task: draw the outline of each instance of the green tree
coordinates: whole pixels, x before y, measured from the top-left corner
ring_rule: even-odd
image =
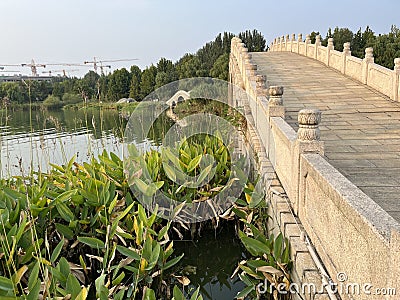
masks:
[[[220,79],[228,81],[229,65],[229,55],[230,54],[226,53],[220,56],[216,61],[213,66],[210,72],[211,77]]]
[[[108,86],[107,97],[109,101],[117,101],[122,98],[126,98],[129,97],[131,81],[131,75],[129,71],[128,71],[124,68],[116,70],[109,76]]]
[[[246,46],[248,48],[249,52],[258,52],[265,51],[266,47],[266,41],[264,37],[261,33],[254,29],[253,31],[247,30],[244,32],[239,33],[238,37],[239,37]]]
[[[7,97],[11,102],[12,103],[21,103],[25,102],[26,98],[27,98],[22,86],[18,83],[14,82],[4,82],[6,83],[2,83],[0,87],[1,93],[3,97]],[[26,100],[29,101],[29,100],[30,99]]]
[[[157,69],[154,65],[150,65],[152,66],[146,68],[142,73],[140,87],[141,99],[145,98],[149,94],[154,91],[156,82]]]
[[[141,100],[140,90],[141,76],[142,72],[140,68],[138,66],[134,65],[130,68],[131,73],[131,77],[130,88],[129,97],[130,97],[136,100]]]
[[[174,65],[171,60],[169,60],[165,58],[161,58],[157,64],[157,73],[155,81],[155,88],[158,88],[165,85],[178,79],[178,76]]]
[[[76,86],[73,90],[78,90],[80,94],[84,94],[88,99],[98,98],[98,81],[100,77],[97,73],[92,70],[85,74],[85,75],[82,79],[78,81]]]
[[[350,29],[346,28],[341,28],[337,27],[334,29],[333,36],[332,35],[334,42],[335,50],[342,51],[343,51],[343,44],[347,42],[351,42],[353,38],[353,33]]]
[[[312,44],[314,44],[316,40],[316,36],[321,34],[317,31],[318,32],[312,31],[310,35],[310,39]]]

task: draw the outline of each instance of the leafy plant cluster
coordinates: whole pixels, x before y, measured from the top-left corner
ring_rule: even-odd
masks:
[[[182,230],[190,230],[181,222],[181,228],[176,223],[159,218],[157,204],[152,213],[147,212],[129,188],[131,184],[143,194],[151,197],[158,191],[183,203],[207,200],[229,188],[236,179],[245,183],[245,189],[232,208],[222,214],[217,213],[212,216],[218,225],[218,218],[237,219],[240,225],[239,237],[249,253],[249,259],[238,264],[239,277],[248,287],[236,297],[258,297],[256,286],[265,278],[271,283],[288,282],[290,265],[288,242],[280,235],[276,237],[269,235],[265,226],[267,217],[262,199],[255,191],[254,186],[234,167],[235,180],[230,180],[232,159],[229,148],[223,145],[219,138],[206,135],[182,141],[174,148],[168,149],[164,155],[181,170],[181,175],[161,162],[162,152],[153,150],[140,154],[131,149],[130,160],[134,169],[130,177],[125,176],[123,161],[114,154],[105,152],[87,163],[79,164],[72,158],[65,166],[52,165],[52,170],[47,174],[37,173],[27,177],[16,177],[1,181],[0,200],[0,299],[6,299],[135,299],[185,299],[202,300],[199,290],[190,291],[184,289],[191,282],[186,276],[175,274],[177,265],[183,256],[174,254],[173,234]],[[186,173],[201,182],[206,181],[199,189],[173,183],[173,179]],[[212,164],[206,159],[209,155],[215,159]],[[274,295],[274,290],[271,286],[267,295]],[[178,214],[180,206],[170,213]]]
[[[156,216],[156,212],[150,214],[131,196],[127,183],[124,178],[122,161],[115,155],[104,153],[98,158],[82,165],[77,164],[73,159],[65,166],[55,166],[49,174],[39,174],[30,178],[17,178],[2,182],[2,189],[0,193],[0,223],[1,233],[0,254],[0,298],[5,299],[40,299],[58,297],[65,299],[134,299],[146,295],[153,295],[152,287],[162,288],[161,282],[169,276],[168,272],[182,257],[173,257],[173,242],[169,238],[168,233],[170,222],[164,223]]]
[[[267,220],[269,217],[266,212],[265,203],[263,203],[254,191],[254,186],[248,184],[246,191],[246,201],[239,199],[236,204],[233,210],[238,219],[239,225],[239,237],[242,243],[250,254],[250,258],[240,261],[234,274],[238,273],[239,277],[247,286],[235,297],[239,299],[272,299],[288,299],[290,293],[278,293],[278,288],[285,286],[284,290],[288,291],[290,283],[290,276],[289,272],[292,267],[292,262],[290,259],[290,247],[288,239],[281,234],[275,236],[271,232],[271,228],[267,228]]]

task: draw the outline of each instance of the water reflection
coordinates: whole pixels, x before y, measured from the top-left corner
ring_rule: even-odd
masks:
[[[49,170],[49,163],[62,164],[75,155],[78,162],[87,161],[91,156],[96,156],[105,149],[113,152],[122,157],[122,145],[125,127],[127,122],[126,118],[122,117],[116,110],[84,109],[80,110],[67,110],[47,111],[43,110],[29,111],[0,111],[0,139],[1,177],[6,177],[23,173],[27,174],[31,169],[45,171]],[[145,139],[134,141],[139,143],[157,144],[161,142],[164,131],[173,124],[167,117],[163,116],[155,124],[153,129]],[[150,116],[154,111],[147,110],[143,112],[145,118]]]

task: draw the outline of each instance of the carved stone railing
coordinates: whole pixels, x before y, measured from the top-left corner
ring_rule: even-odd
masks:
[[[311,44],[310,35],[307,35],[304,42],[301,33],[296,41],[294,33],[289,40],[289,35],[285,37],[276,38],[270,46],[270,51],[285,51],[292,52],[318,60],[350,77],[359,81],[375,89],[393,100],[400,101],[400,58],[394,58],[395,65],[393,70],[384,67],[374,63],[373,48],[365,48],[365,57],[362,59],[351,56],[350,43],[344,43],[344,47],[343,52],[334,50],[333,39],[329,37],[327,46],[321,46],[321,38],[318,34],[314,44]]]
[[[244,99],[236,99],[234,90],[231,94],[233,106],[245,101],[253,116],[254,126],[262,145],[289,199],[292,209],[303,225],[306,232],[316,249],[331,277],[337,284],[341,284],[336,277],[339,272],[346,272],[348,283],[369,284],[379,288],[395,287],[400,292],[400,224],[324,159],[324,143],[320,140],[319,127],[321,113],[317,110],[308,109],[300,111],[298,117],[299,129],[297,133],[285,120],[284,88],[270,85],[267,74],[257,74],[257,67],[252,60],[252,53],[249,53],[239,38],[232,38],[230,64],[230,82],[246,90],[249,96]],[[327,47],[320,46],[318,36],[316,44],[310,44],[308,36],[303,43],[301,35],[297,41],[293,34],[290,40],[278,39],[271,46],[271,51],[291,51],[317,59],[349,76],[381,89],[395,88],[390,85],[378,85],[374,78],[381,76],[385,82],[390,82],[389,77],[395,82],[400,68],[400,60],[396,59],[395,71],[391,71],[374,64],[371,49],[367,49],[365,59],[361,60],[350,55],[349,44],[345,44],[343,53],[333,49],[333,40],[329,38]],[[380,295],[361,295],[351,295],[341,294],[342,299],[385,299]]]

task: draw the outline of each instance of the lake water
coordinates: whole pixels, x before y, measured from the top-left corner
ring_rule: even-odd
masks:
[[[14,175],[28,174],[31,169],[45,171],[50,168],[49,163],[64,164],[75,155],[77,162],[87,161],[105,149],[116,153],[119,157],[123,157],[123,138],[127,120],[115,110],[107,110],[91,109],[93,110],[25,111],[0,111],[1,177],[8,177]],[[188,276],[191,280],[191,287],[196,288],[200,286],[204,299],[233,299],[237,292],[244,287],[243,283],[236,277],[231,280],[230,276],[243,256],[243,250],[233,231],[229,229],[218,234],[216,239],[213,234],[206,234],[196,242],[190,241],[176,241],[176,253],[185,253],[180,267],[196,266],[196,271]],[[147,137],[138,139],[134,142],[139,145],[159,145],[165,133],[174,123],[164,114],[161,114]],[[149,118],[155,113],[152,109],[142,111],[145,117],[147,113]]]

